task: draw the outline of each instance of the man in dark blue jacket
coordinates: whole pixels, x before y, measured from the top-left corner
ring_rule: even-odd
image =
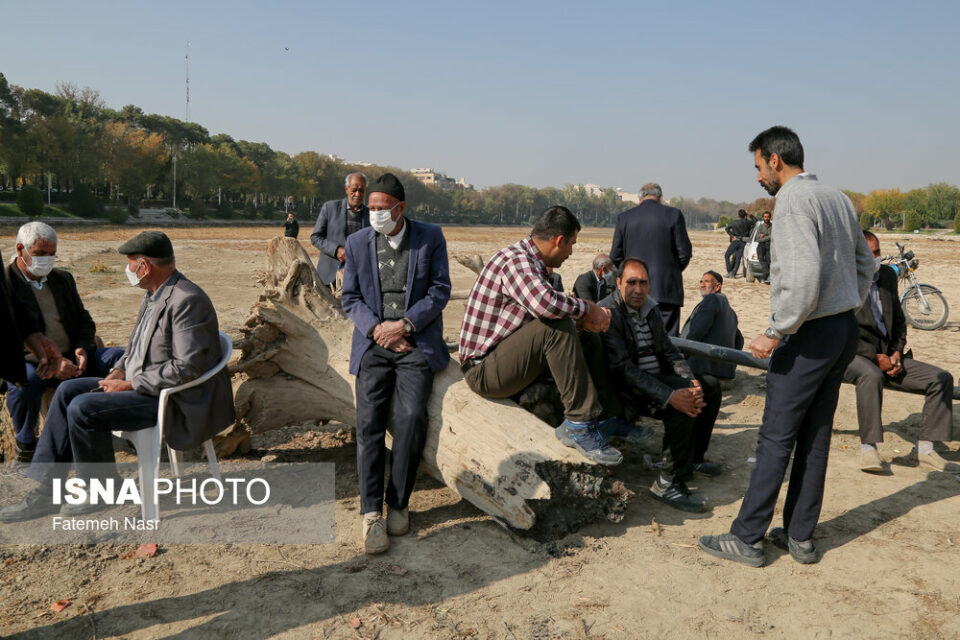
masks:
[[[438,226],[406,219],[403,215],[406,207],[404,188],[394,174],[386,173],[370,185],[370,226],[347,238],[342,303],[343,309],[355,324],[349,371],[356,376],[357,450],[364,546],[367,553],[379,553],[389,549],[389,535],[404,535],[409,529],[408,505],[426,435],[426,404],[432,389],[434,373],[448,365],[449,355],[442,336],[442,312],[449,299],[451,286],[445,238]],[[393,438],[390,476],[386,486],[387,520],[383,519],[385,457],[385,434],[392,413]]]
[[[642,258],[649,267],[651,282],[649,293],[663,316],[664,323],[669,335],[678,336],[680,308],[684,305],[682,273],[691,259],[692,247],[686,230],[684,217],[679,209],[663,205],[661,187],[653,182],[642,186],[640,205],[618,215],[610,256],[617,267],[629,256]]]

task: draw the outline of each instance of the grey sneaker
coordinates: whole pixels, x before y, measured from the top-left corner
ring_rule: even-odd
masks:
[[[388,506],[387,508],[386,529],[389,536],[399,536],[404,535],[409,532],[410,528],[409,508],[399,509],[394,509]]]
[[[555,429],[555,435],[564,445],[576,449],[586,457],[595,463],[608,466],[614,466],[620,464],[623,459],[622,454],[608,444],[602,434],[597,429],[595,421],[586,426],[575,425],[568,420],[564,420],[562,424]]]
[[[382,515],[378,513],[369,513],[363,515],[362,522],[362,534],[365,554],[377,554],[385,552],[390,546],[389,538],[387,534],[385,521]]]
[[[803,564],[811,564],[819,562],[821,558],[811,539],[803,542],[797,541],[787,535],[786,531],[781,526],[770,530],[767,537],[773,545],[781,549],[789,552],[796,562]]]
[[[756,568],[762,567],[764,563],[764,557],[762,543],[755,545],[747,544],[730,532],[718,535],[702,536],[699,540],[699,547],[707,553],[719,558],[735,561]]]
[[[59,513],[61,506],[52,503],[52,495],[48,486],[41,486],[30,491],[20,503],[0,509],[0,522],[12,523],[34,519]]]
[[[700,497],[690,492],[686,485],[681,482],[676,481],[665,483],[658,477],[650,488],[650,492],[655,499],[674,508],[687,512],[696,513],[701,513],[706,511],[705,505]]]

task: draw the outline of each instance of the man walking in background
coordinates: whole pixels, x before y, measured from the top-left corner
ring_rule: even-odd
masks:
[[[336,285],[337,275],[343,268],[345,260],[345,242],[347,237],[365,227],[369,226],[369,209],[363,204],[368,182],[364,173],[355,172],[348,175],[345,180],[346,198],[325,202],[322,206],[309,241],[321,252],[317,264],[317,272],[324,285],[331,285],[336,294],[338,289]]]
[[[796,561],[806,564],[820,561],[812,539],[822,506],[826,470],[833,419],[844,372],[856,353],[858,333],[855,311],[863,302],[873,276],[873,258],[859,226],[857,214],[849,198],[837,189],[825,185],[803,169],[804,150],[797,135],[787,127],[775,126],[759,134],[749,145],[762,187],[777,197],[775,211],[779,222],[772,239],[770,327],[750,343],[750,351],[758,358],[770,357],[763,419],[758,434],[756,461],[739,513],[728,533],[700,537],[699,547],[711,555],[760,568],[764,562],[763,539],[771,520],[785,472],[793,452],[792,472],[783,510],[784,528],[770,531],[771,543],[787,549]]]
[[[680,210],[662,204],[662,189],[658,184],[648,183],[641,188],[641,201],[639,205],[620,214],[617,219],[610,256],[614,264],[618,266],[628,257],[642,258],[648,266],[651,283],[650,296],[657,305],[663,317],[668,334],[678,336],[680,311],[684,298],[682,272],[691,260],[692,248],[687,232],[683,215]]]
[[[757,258],[761,266],[762,272],[761,284],[769,284],[770,272],[770,262],[772,230],[772,214],[768,211],[764,211],[762,215],[762,220],[758,223],[759,229],[756,236],[757,242]]]

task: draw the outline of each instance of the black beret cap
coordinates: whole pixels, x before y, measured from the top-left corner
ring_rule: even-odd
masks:
[[[126,242],[119,247],[118,252],[125,255],[141,255],[153,258],[169,258],[174,256],[172,244],[167,235],[159,231],[144,231]]]
[[[376,192],[380,192],[392,196],[400,201],[405,201],[405,192],[402,184],[394,174],[390,173],[384,173],[370,184],[367,190],[368,194]]]

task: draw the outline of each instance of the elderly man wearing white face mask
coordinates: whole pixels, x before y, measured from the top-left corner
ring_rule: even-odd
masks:
[[[17,457],[19,462],[29,462],[32,458],[36,443],[35,431],[44,391],[59,386],[61,381],[81,376],[106,376],[123,353],[123,349],[98,347],[95,323],[81,301],[73,276],[67,271],[53,268],[59,241],[55,230],[44,222],[35,221],[23,225],[18,232],[15,258],[6,269],[14,298],[24,311],[35,319],[40,331],[55,344],[62,357],[52,377],[45,379],[38,374],[36,357],[26,351],[26,384],[8,386],[7,405],[15,428]]]

